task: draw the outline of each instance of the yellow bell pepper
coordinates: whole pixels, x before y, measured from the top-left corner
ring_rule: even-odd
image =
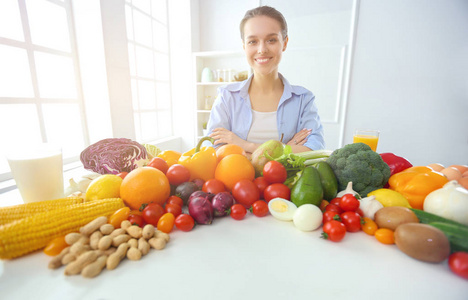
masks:
[[[190,180],[197,179],[201,179],[205,181],[214,178],[215,171],[217,164],[217,159],[216,150],[212,147],[201,147],[202,143],[207,140],[213,143],[215,139],[208,137],[202,137],[195,148],[187,152],[183,153],[179,159],[178,163],[186,167],[190,172],[191,176]]]
[[[441,173],[435,171],[431,168],[423,166],[414,166],[416,167],[411,167],[401,172],[395,174],[390,177],[388,181],[390,188],[400,193],[406,197],[412,207],[418,209],[423,209],[424,200],[428,194],[435,190],[443,187],[449,180]]]
[[[161,158],[164,160],[165,160],[169,167],[173,165],[174,164],[178,163],[178,161],[182,153],[172,150],[165,150],[157,155],[157,157]]]

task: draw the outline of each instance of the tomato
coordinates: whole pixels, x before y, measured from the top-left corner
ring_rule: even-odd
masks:
[[[223,182],[217,179],[213,178],[214,179],[210,179],[205,182],[202,187],[202,191],[208,193],[215,194],[226,191],[226,190],[225,186]]]
[[[158,221],[165,212],[163,208],[160,204],[154,203],[149,203],[142,211],[142,216],[145,222],[154,226],[157,226]]]
[[[257,186],[260,192],[260,199],[264,199],[264,192],[265,188],[269,185],[269,183],[265,178],[261,176],[254,179],[254,182]]]
[[[245,216],[247,212],[246,208],[243,205],[239,204],[233,204],[235,205],[231,206],[230,213],[230,215],[233,219],[238,220],[242,220]]]
[[[360,230],[361,228],[361,217],[357,212],[351,211],[346,211],[341,214],[340,215],[341,222],[345,225],[348,232],[356,232]]]
[[[132,225],[136,225],[140,227],[144,227],[145,223],[145,222],[142,215],[132,214],[130,216],[129,214],[128,220]]]
[[[165,213],[165,214],[161,216],[159,220],[158,219],[157,228],[158,230],[166,233],[170,233],[174,227],[175,219],[174,215],[171,213]]]
[[[116,229],[121,227],[121,222],[128,219],[128,217],[130,214],[130,208],[128,207],[123,207],[114,212],[109,218],[108,223],[113,225]]]
[[[369,235],[374,235],[378,228],[378,225],[371,219],[367,217],[363,217],[363,221],[361,225],[361,229],[364,230],[362,231]]]
[[[334,199],[330,200],[330,204],[333,204],[338,206],[340,205],[341,197],[336,197],[338,198],[332,198]]]
[[[165,207],[165,212],[168,213],[172,213],[174,216],[175,217],[179,216],[182,212],[182,207],[180,205],[171,203],[167,203]]]
[[[327,222],[323,225],[323,229],[322,238],[327,239],[334,242],[338,242],[342,240],[345,237],[346,233],[346,228],[344,224],[340,222],[335,220],[330,220],[332,221]]]
[[[179,197],[175,195],[172,195],[167,199],[166,204],[176,204],[180,206],[181,207],[183,207],[183,203],[184,205],[182,198]]]
[[[335,211],[325,211],[323,214],[323,218],[322,223],[324,224],[329,221],[334,220],[341,221],[341,219],[339,217],[339,213]]]
[[[355,211],[362,217],[364,217],[364,213],[361,208],[359,208]]]
[[[385,228],[380,228],[376,230],[374,235],[376,239],[380,242],[384,244],[394,244],[394,233],[392,230]]]
[[[264,165],[263,172],[263,176],[270,184],[277,183],[284,183],[287,177],[287,172],[285,167],[280,163],[276,161],[269,161]]]
[[[170,184],[176,186],[184,182],[186,182],[190,180],[190,171],[184,166],[180,164],[174,164],[167,169],[166,175],[168,179]]]
[[[340,214],[343,212],[341,208],[338,205],[330,203],[331,204],[329,204],[325,207],[325,211],[334,211]]]
[[[448,260],[448,264],[452,272],[459,276],[463,278],[468,279],[468,253],[466,252],[455,252],[450,255]]]
[[[140,210],[131,210],[129,214],[130,215],[135,214],[136,215],[140,215],[141,217],[142,213]]]
[[[55,256],[61,253],[61,251],[69,246],[65,241],[65,235],[53,239],[47,244],[43,251],[46,255],[51,256]]]
[[[355,196],[351,194],[345,194],[341,199],[340,203],[339,204],[340,208],[344,211],[355,211],[359,208],[360,204],[359,200],[357,200]]]
[[[166,161],[163,159],[159,157],[155,157],[151,159],[151,160],[147,165],[147,166],[152,167],[158,169],[164,173],[165,175],[169,167]]]
[[[322,200],[319,207],[322,212],[326,212],[325,211],[326,206],[330,204],[327,200],[323,200],[322,198]]]
[[[259,200],[257,201],[256,201],[252,204],[251,211],[255,216],[260,217],[266,216],[269,212],[268,204],[264,201],[263,200]]]
[[[245,208],[250,208],[255,201],[259,200],[260,194],[258,187],[254,184],[252,180],[246,179],[242,179],[235,184],[232,190],[232,194],[237,202],[245,206]]]
[[[268,202],[273,199],[279,197],[288,200],[290,200],[290,190],[287,186],[282,183],[273,183],[268,186],[264,191],[264,199]]]
[[[192,230],[195,225],[195,223],[193,217],[187,214],[181,214],[175,218],[175,224],[176,228],[182,231],[187,232]]]
[[[120,177],[123,179],[125,178],[128,173],[129,172],[121,172],[116,175]]]

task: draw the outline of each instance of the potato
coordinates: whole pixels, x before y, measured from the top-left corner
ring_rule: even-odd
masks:
[[[384,207],[378,210],[374,215],[374,219],[377,224],[379,228],[387,228],[393,231],[395,231],[398,226],[402,224],[409,223],[419,223],[419,220],[413,211],[405,207],[395,206],[390,207]]]
[[[448,239],[442,231],[430,225],[417,223],[408,223],[398,226],[394,233],[395,243],[400,250],[409,256],[422,261],[434,263],[439,263],[447,259],[450,254],[450,244]]]

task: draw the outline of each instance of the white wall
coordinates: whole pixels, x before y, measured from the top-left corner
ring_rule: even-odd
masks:
[[[450,0],[446,1],[432,0],[401,0],[383,1],[361,0],[360,5],[355,52],[352,69],[345,135],[345,142],[351,142],[354,128],[373,128],[381,130],[378,152],[392,152],[406,157],[415,164],[420,165],[439,162],[445,165],[456,164],[468,164],[468,0]]]

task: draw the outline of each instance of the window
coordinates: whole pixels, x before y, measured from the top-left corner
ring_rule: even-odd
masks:
[[[4,153],[9,145],[28,142],[61,142],[65,161],[75,158],[87,143],[86,128],[84,115],[82,93],[79,72],[70,0],[58,1],[34,0],[1,0],[0,5],[0,139],[0,153]],[[8,178],[9,166],[3,158],[0,162],[0,180]],[[63,134],[65,126],[68,134]]]
[[[169,44],[167,12],[167,0],[126,0],[126,15],[128,46],[133,106],[136,137],[138,141],[146,142],[172,135],[170,80],[170,67]]]

